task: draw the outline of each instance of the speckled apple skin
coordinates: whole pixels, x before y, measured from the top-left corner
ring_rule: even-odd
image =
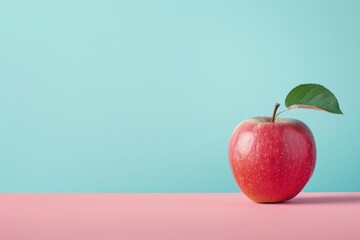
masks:
[[[316,148],[313,135],[307,125],[300,121],[293,119],[276,119],[275,123],[271,122],[271,118],[265,117],[254,117],[240,123],[234,130],[230,139],[228,155],[231,168],[235,179],[239,187],[244,194],[255,202],[280,202],[288,200],[296,196],[302,190],[309,180],[314,170],[316,161]]]

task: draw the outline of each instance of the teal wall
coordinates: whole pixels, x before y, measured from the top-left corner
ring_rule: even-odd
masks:
[[[252,1],[226,0],[222,1],[166,0],[91,1],[85,0],[21,1],[9,0],[0,2],[0,192],[238,192],[227,161],[227,146],[230,135],[237,123],[249,117],[272,114],[274,102],[283,102],[289,90],[300,83],[316,82],[324,85],[334,92],[344,113],[342,116],[307,110],[293,110],[282,116],[297,118],[307,123],[314,133],[318,149],[318,161],[314,174],[305,191],[360,191],[360,130],[359,126],[360,112],[359,96],[360,80],[360,1],[299,0],[295,1]]]

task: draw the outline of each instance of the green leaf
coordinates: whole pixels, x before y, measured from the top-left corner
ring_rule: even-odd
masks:
[[[290,109],[297,108],[307,108],[317,110],[323,110],[331,113],[338,114],[343,114],[340,108],[337,100],[334,94],[329,90],[323,86],[318,84],[301,84],[290,91],[286,98],[285,102],[285,106]]]

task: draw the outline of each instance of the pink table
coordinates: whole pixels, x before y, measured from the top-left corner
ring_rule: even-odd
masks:
[[[302,193],[296,198],[286,203],[280,204],[257,204],[252,202],[239,193],[231,194],[0,194],[0,240],[63,240],[70,239],[79,240],[83,239],[90,240],[130,240],[135,239],[174,240],[178,239],[187,240],[192,239],[201,240],[217,239],[221,240],[236,239],[285,239],[289,240],[300,239],[360,239],[360,193]]]

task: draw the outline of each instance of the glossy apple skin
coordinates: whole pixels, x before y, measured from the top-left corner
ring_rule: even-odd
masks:
[[[304,187],[311,177],[315,167],[316,159],[316,148],[314,138],[310,129],[303,122],[293,119],[276,119],[274,124],[270,117],[254,117],[241,122],[234,130],[230,139],[228,155],[231,168],[235,179],[239,187],[244,194],[255,202],[263,203],[268,202],[280,202],[288,200],[296,196]]]

